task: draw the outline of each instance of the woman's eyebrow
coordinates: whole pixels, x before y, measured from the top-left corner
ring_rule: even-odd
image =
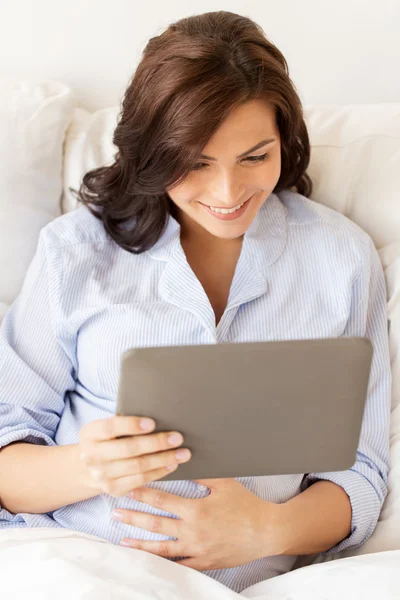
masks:
[[[271,143],[276,140],[275,136],[274,138],[270,138],[265,140],[263,140],[248,150],[241,154],[236,157],[237,158],[241,158],[267,144]],[[203,154],[199,156],[199,158],[208,159],[206,160],[216,161],[217,159]]]

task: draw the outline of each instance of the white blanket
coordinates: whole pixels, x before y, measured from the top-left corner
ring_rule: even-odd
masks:
[[[38,528],[34,529],[16,528],[0,530],[1,597],[8,600],[55,600],[212,600],[238,600],[244,597],[259,600],[372,600],[398,600],[400,596],[400,550],[391,551],[348,558],[308,566],[249,587],[239,595],[204,574],[162,558],[139,550],[116,546],[101,538],[66,529]]]

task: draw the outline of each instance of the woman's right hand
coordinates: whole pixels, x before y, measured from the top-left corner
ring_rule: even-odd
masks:
[[[135,488],[160,478],[177,469],[179,463],[188,461],[192,455],[188,449],[179,449],[178,453],[185,450],[189,453],[187,458],[179,458],[176,450],[172,449],[180,446],[183,442],[183,436],[178,432],[161,432],[151,434],[156,425],[153,419],[133,416],[113,416],[113,417],[94,421],[83,426],[80,431],[79,452],[80,460],[84,463],[88,476],[90,487],[101,493],[106,493],[116,497],[123,496],[127,494]],[[142,429],[142,425],[146,424],[151,426]],[[175,439],[170,438],[175,435]]]

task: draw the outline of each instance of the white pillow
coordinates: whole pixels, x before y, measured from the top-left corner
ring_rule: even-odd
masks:
[[[304,106],[304,111],[312,149],[308,172],[313,182],[312,199],[343,213],[369,233],[378,249],[384,267],[388,291],[388,317],[390,321],[390,345],[393,382],[391,432],[391,450],[389,482],[389,492],[376,529],[370,539],[360,549],[344,551],[334,557],[400,548],[400,265],[400,108],[400,104]],[[117,121],[118,107],[112,107],[93,114],[77,109],[67,137],[65,160],[64,203],[63,207],[65,211],[74,209],[77,203],[68,190],[69,184],[78,187],[82,176],[89,169],[112,162],[116,149],[112,143],[112,133]]]
[[[347,105],[306,106],[304,111],[312,147],[311,160],[308,172],[314,184],[311,198],[344,214],[368,232],[378,249],[400,239],[400,103],[382,104],[368,105]]]
[[[76,208],[78,202],[69,188],[78,189],[84,174],[94,168],[112,163],[117,148],[112,143],[113,132],[116,126],[119,112],[119,107],[111,107],[91,113],[81,108],[74,108],[72,121],[66,135],[65,145],[64,174],[62,208],[62,212],[65,213]]]
[[[60,214],[60,204],[62,189],[62,149],[66,129],[72,117],[73,103],[71,90],[61,83],[52,81],[37,82],[29,81],[0,81],[0,322],[8,307],[18,294],[28,266],[34,254],[41,228]]]

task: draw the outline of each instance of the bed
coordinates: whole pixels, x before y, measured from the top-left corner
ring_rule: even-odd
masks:
[[[267,600],[334,599],[393,599],[400,597],[400,297],[400,103],[353,105],[309,105],[304,107],[312,148],[312,158],[308,171],[314,184],[312,199],[338,210],[359,224],[374,240],[384,268],[388,294],[387,306],[393,381],[390,447],[391,451],[388,494],[375,531],[364,546],[328,557],[307,557],[299,560],[293,571],[253,586],[237,594],[203,574],[145,552],[115,546],[102,539],[71,530],[55,529],[0,528],[0,563],[2,567],[2,596],[7,599],[27,597],[40,599],[53,597],[57,585],[57,599],[97,599],[150,598],[204,600],[209,598],[232,599],[239,596]],[[29,263],[33,256],[41,228],[59,215],[76,209],[76,201],[69,188],[78,186],[82,176],[90,168],[111,162],[113,154],[112,135],[120,107],[114,106],[91,112],[81,107],[71,88],[59,81],[0,81],[0,169],[0,320],[19,291]]]

